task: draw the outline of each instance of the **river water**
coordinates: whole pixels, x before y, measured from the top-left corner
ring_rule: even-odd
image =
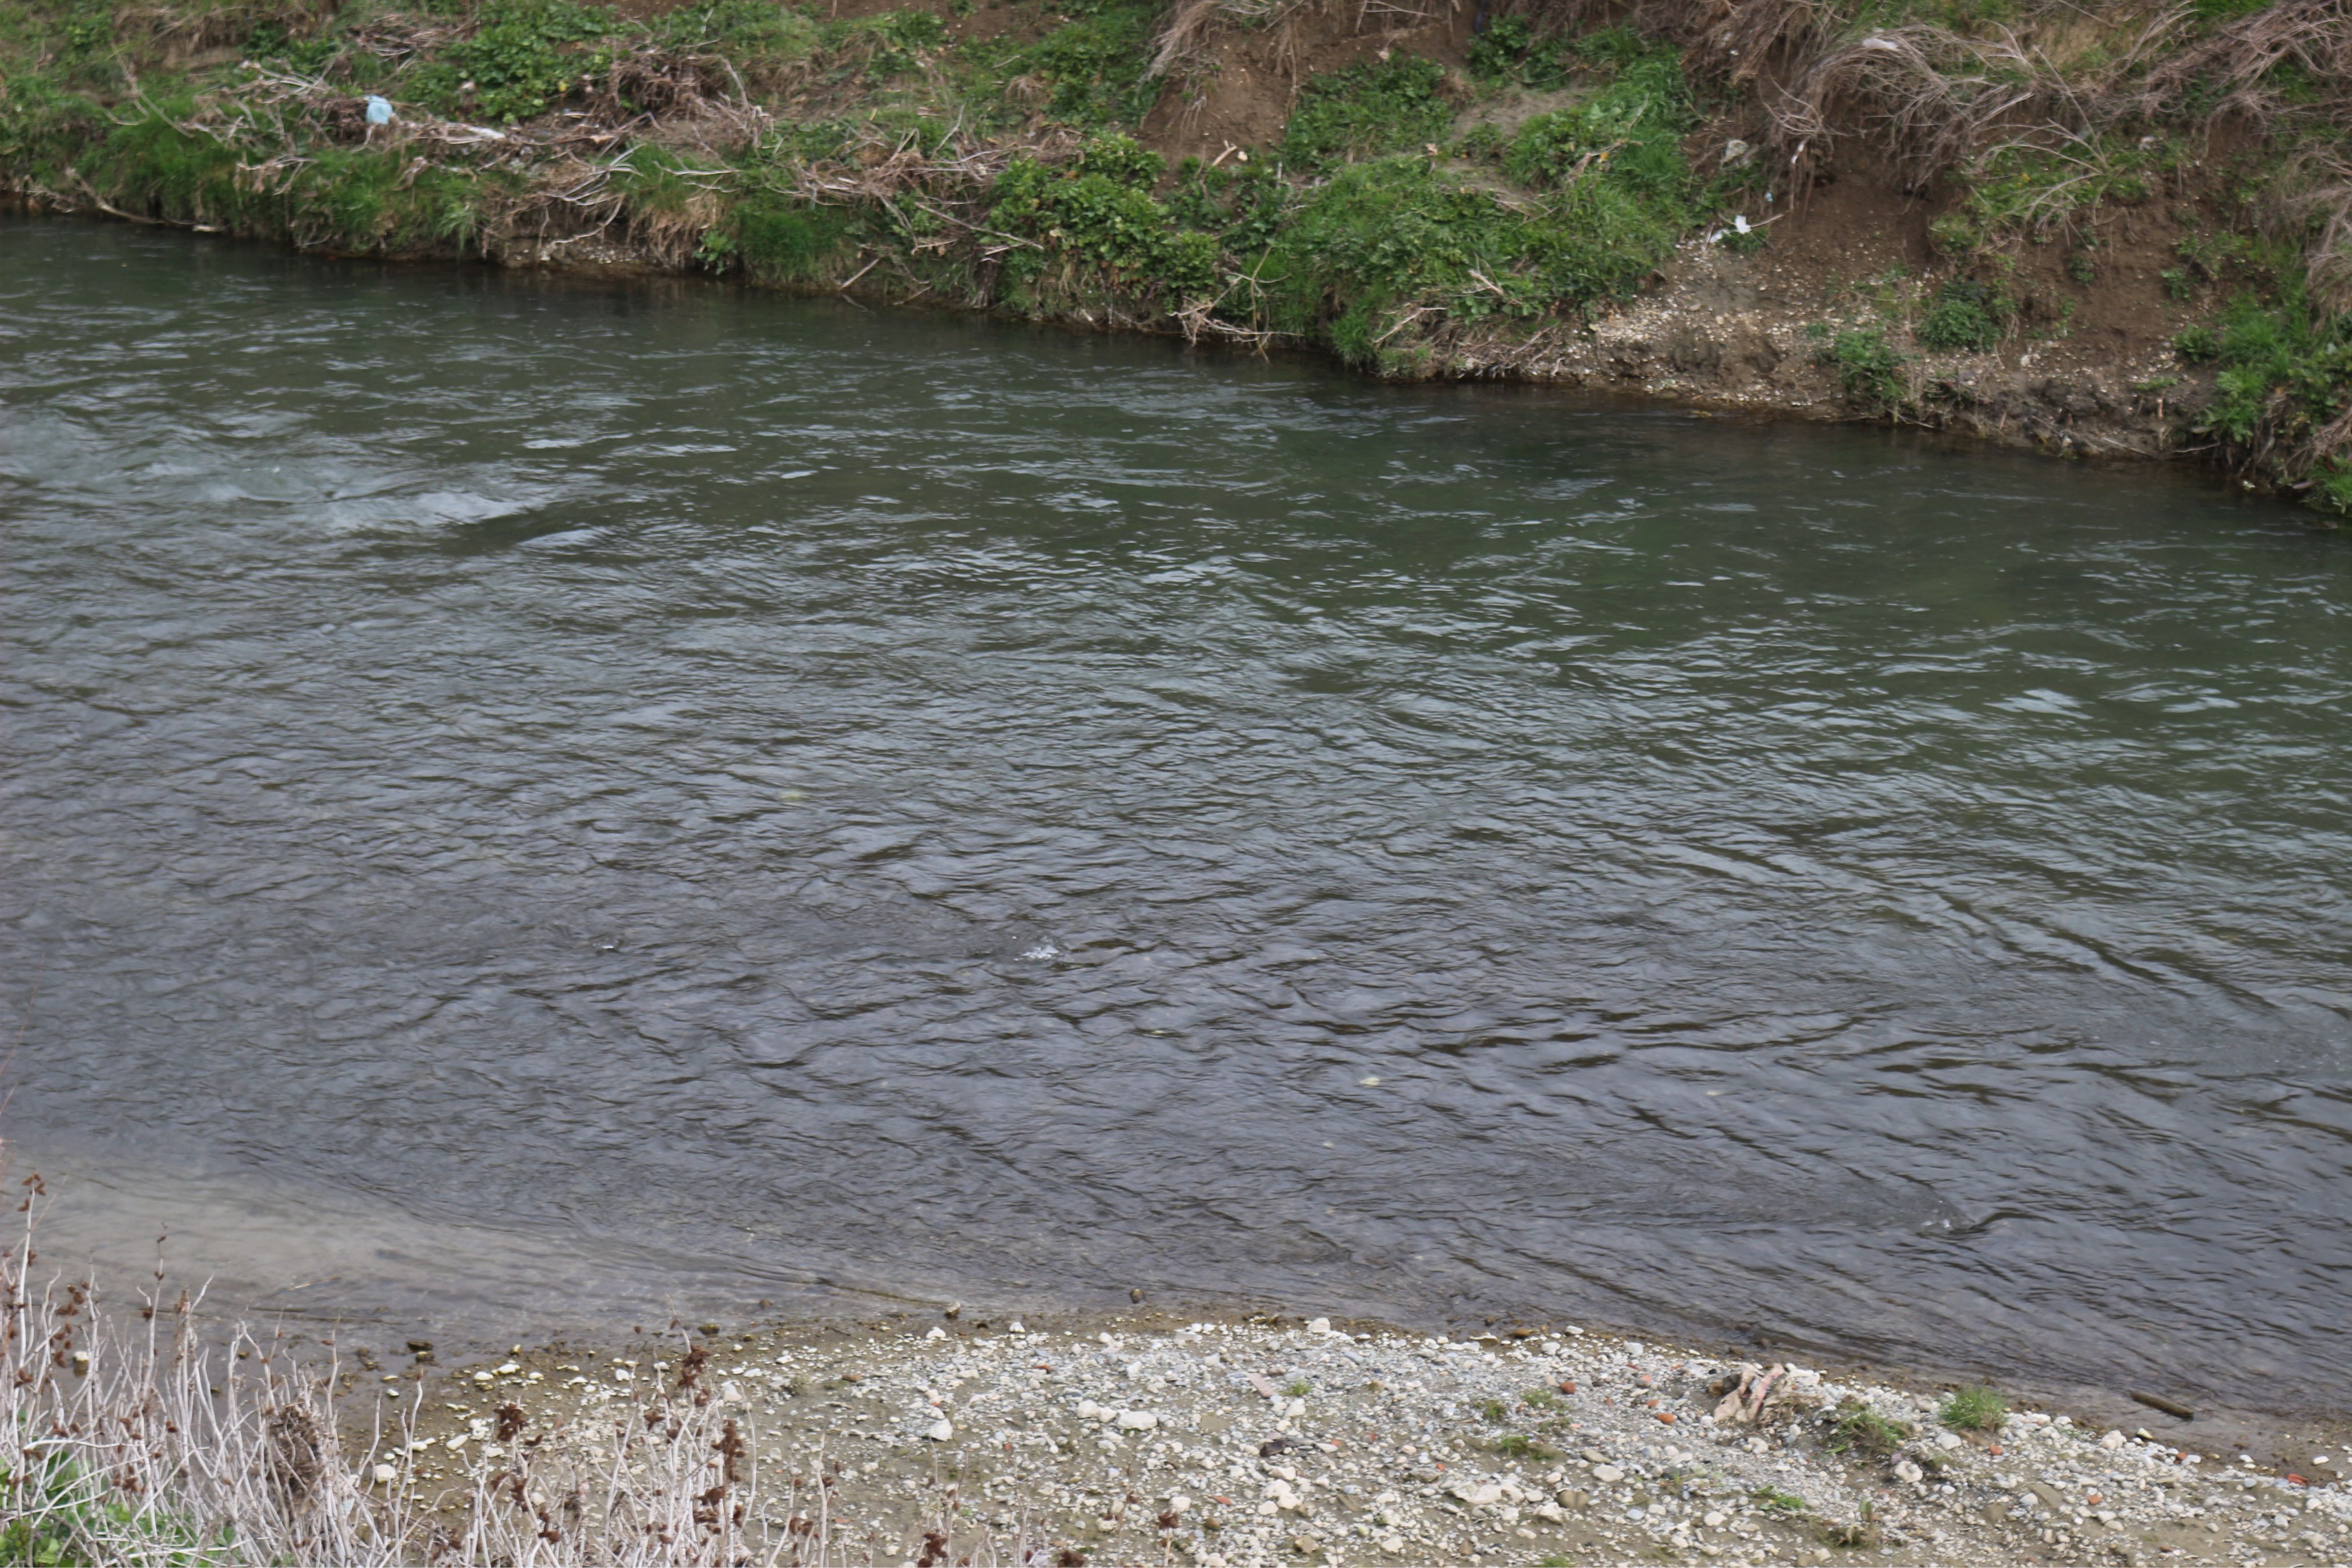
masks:
[[[557,1322],[704,1301],[1264,1301],[1430,1322],[1566,1315],[1989,1372],[2202,1391],[2283,1408],[2352,1396],[2352,545],[2203,479],[1480,387],[1374,387],[1318,367],[695,287],[590,285],[299,257],[156,231],[14,221],[0,228],[0,519],[5,519],[6,1131],[57,1192],[61,1237],[127,1263],[154,1243],[264,1307]]]

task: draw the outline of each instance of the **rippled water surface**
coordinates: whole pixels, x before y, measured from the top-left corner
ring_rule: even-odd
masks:
[[[268,1302],[619,1312],[680,1285],[743,1300],[833,1285],[994,1301],[1262,1300],[1423,1320],[1572,1314],[2007,1372],[2209,1389],[2278,1405],[2351,1395],[2352,547],[2195,479],[1475,388],[1377,388],[1318,369],[697,287],[593,287],[299,258],[152,232],[15,222],[0,228],[0,518],[5,518],[5,994],[16,1046],[5,1127],[66,1182],[65,1217],[125,1249],[169,1227]]]

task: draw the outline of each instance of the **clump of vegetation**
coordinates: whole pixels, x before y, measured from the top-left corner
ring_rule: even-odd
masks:
[[[1987,1385],[1973,1385],[1960,1386],[1948,1392],[1937,1411],[1937,1420],[1952,1430],[1983,1432],[1999,1430],[2008,1416],[2009,1408],[2005,1400],[1997,1391]]]
[[[2005,323],[2015,307],[2003,291],[1972,279],[1955,279],[1944,285],[1914,332],[1921,345],[1931,349],[1982,352],[1995,347],[2000,340]]]
[[[1075,282],[1081,270],[1101,286],[1147,293],[1158,289],[1195,293],[1211,286],[1218,248],[1214,236],[1181,226],[1171,209],[1150,193],[1165,165],[1161,159],[1122,133],[1092,141],[1075,163],[1057,169],[1027,155],[1016,157],[997,179],[990,221],[1000,231],[1033,238],[1034,245],[1006,256],[1003,276],[1017,285],[1034,286],[1058,261],[1065,269],[1064,282]]]
[[[1420,149],[1446,139],[1455,111],[1445,97],[1445,72],[1433,60],[1401,54],[1312,78],[1301,92],[1282,146],[1286,162],[1304,168]]]
[[[1514,14],[1491,18],[1484,32],[1474,37],[1467,53],[1467,67],[1473,78],[1493,86],[1512,85],[1541,89],[1555,88],[1566,81],[1568,68],[1561,39],[1542,35],[1527,16]]]
[[[1835,1453],[1855,1451],[1881,1458],[1893,1456],[1912,1435],[1910,1427],[1882,1416],[1861,1400],[1849,1398],[1833,1414],[1825,1448]]]
[[[511,123],[539,115],[583,89],[613,63],[610,51],[596,47],[617,25],[612,13],[562,0],[485,0],[478,9],[472,35],[454,43],[416,74],[412,87],[417,98],[448,113]]]
[[[2314,304],[2299,278],[2290,277],[2272,299],[2241,295],[2228,308],[2218,331],[2198,345],[2218,367],[2213,401],[2204,413],[2203,426],[2242,454],[2283,453],[2282,476],[2322,508],[2352,517],[2352,311],[2328,311]]]
[[[1791,1515],[1807,1511],[1808,1505],[1803,1498],[1798,1494],[1769,1487],[1756,1488],[1750,1494],[1750,1499],[1758,1508],[1770,1513]]]
[[[1043,111],[1059,121],[1094,131],[1139,123],[1159,96],[1160,83],[1149,75],[1151,7],[1141,5],[1110,3],[1071,20],[1034,45],[1003,58],[1000,66],[1014,79],[1034,81],[1044,89]]]
[[[1905,358],[1892,344],[1883,326],[1860,326],[1837,329],[1819,324],[1811,329],[1817,361],[1835,371],[1843,394],[1849,403],[1867,412],[1881,413],[1893,411],[1906,402]]]

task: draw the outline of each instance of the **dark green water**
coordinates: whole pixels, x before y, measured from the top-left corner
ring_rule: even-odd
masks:
[[[13,222],[0,227],[0,521],[5,521],[5,1003],[21,1028],[5,1127],[64,1182],[69,1232],[128,1258],[166,1226],[261,1303],[557,1320],[833,1288],[999,1301],[1254,1300],[1431,1321],[1513,1312],[1771,1337],[1937,1364],[2316,1404],[2352,1396],[2344,1295],[2352,1272],[2352,545],[2193,476],[1934,448],[1878,433],[1719,421],[1480,387],[1376,388],[1307,367],[694,287],[634,290],[329,263],[136,230]]]

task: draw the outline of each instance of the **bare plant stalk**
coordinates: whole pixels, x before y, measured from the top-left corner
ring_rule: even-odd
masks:
[[[207,1343],[197,1296],[148,1300],[133,1318],[107,1313],[88,1284],[35,1281],[38,1177],[24,1181],[21,1238],[0,1257],[0,1558],[112,1568],[848,1568],[854,1550],[834,1521],[824,1448],[803,1451],[800,1471],[763,1486],[750,1414],[700,1385],[698,1352],[683,1358],[678,1380],[559,1425],[536,1427],[518,1405],[503,1407],[488,1438],[467,1444],[464,1473],[438,1492],[422,1488],[410,1460],[422,1451],[412,1399],[387,1426],[383,1406],[358,1414],[337,1403],[335,1361],[310,1362],[240,1327]],[[1002,1538],[962,1516],[956,1488],[945,1487],[924,1545],[926,1561],[994,1568],[1032,1560],[1025,1528]]]

